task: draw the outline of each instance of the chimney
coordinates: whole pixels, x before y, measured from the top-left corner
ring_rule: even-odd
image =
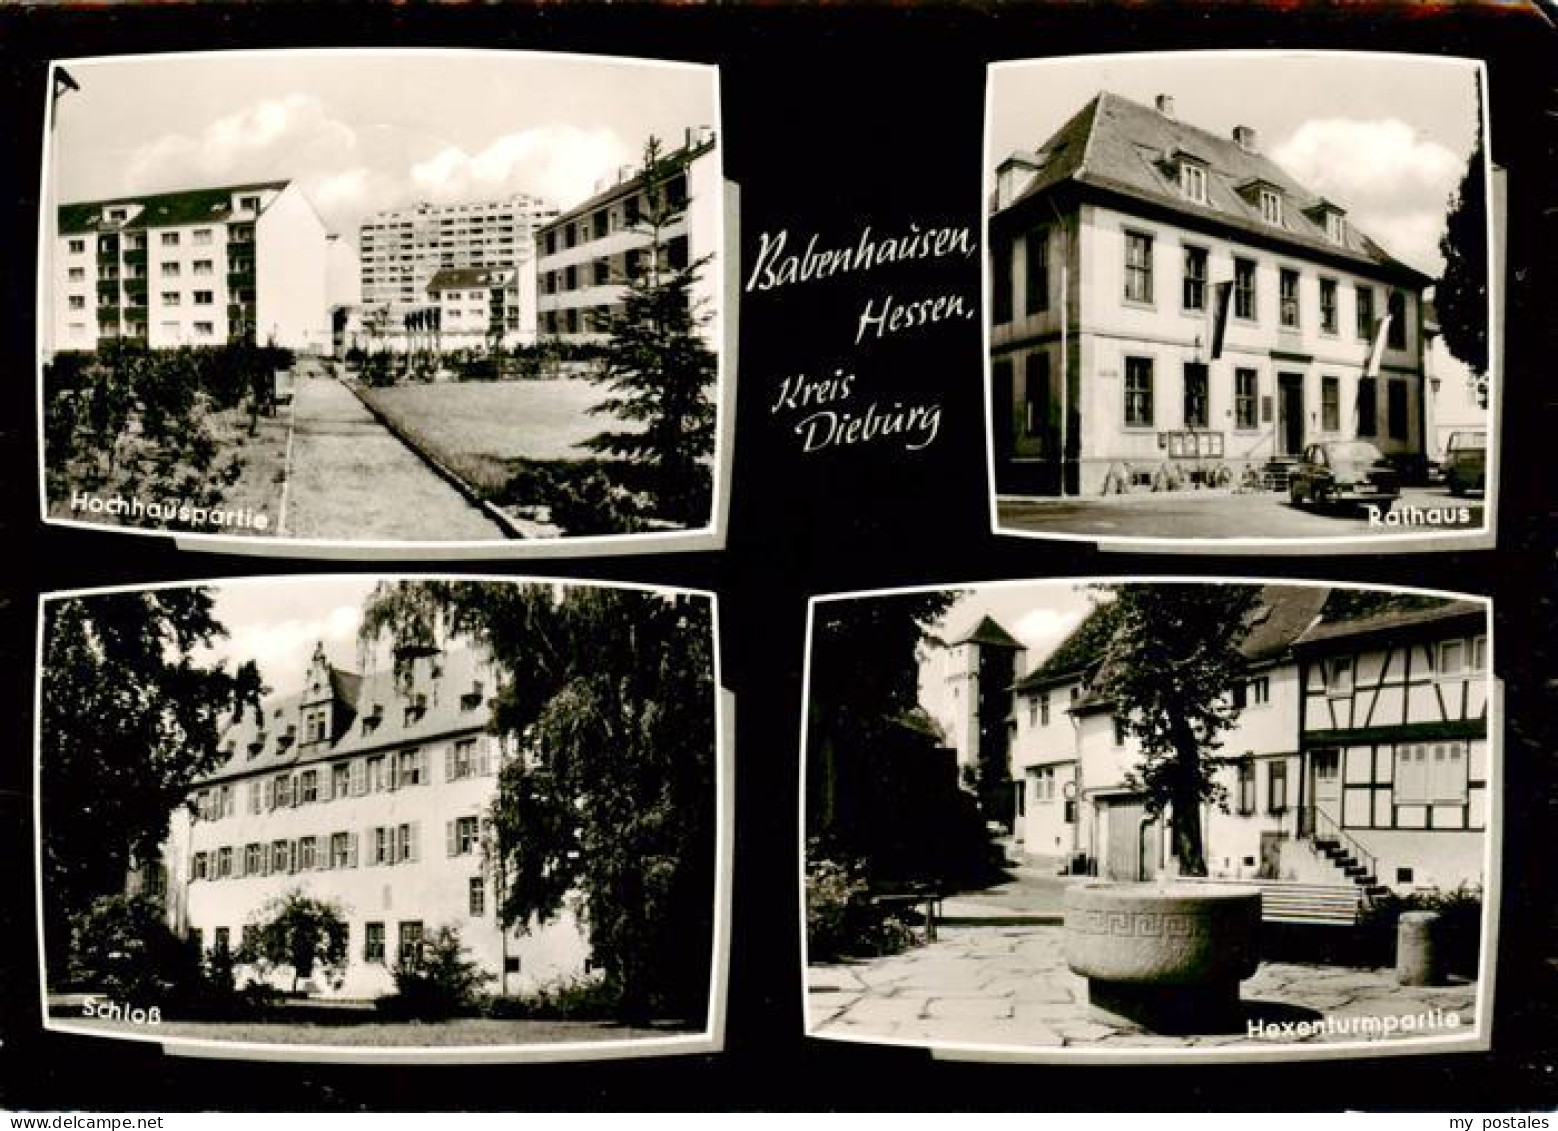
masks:
[[[1155,106],[1158,112],[1164,116],[1170,118],[1174,118],[1174,101],[1173,96],[1166,94],[1158,94],[1155,99]]]
[[[1233,128],[1232,137],[1236,144],[1243,150],[1250,153],[1258,152],[1257,130],[1253,127],[1242,125],[1237,125]]]

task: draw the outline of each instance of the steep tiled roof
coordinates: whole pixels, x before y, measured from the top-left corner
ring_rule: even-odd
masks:
[[[186,191],[65,204],[59,207],[59,231],[60,235],[190,225],[202,222],[225,223],[231,215],[231,197],[238,193],[285,189],[290,182],[283,180]],[[141,205],[141,211],[122,225],[100,224],[101,213],[106,208],[121,205]]]
[[[418,660],[410,689],[400,686],[392,669],[362,675],[332,668],[332,687],[348,709],[334,716],[337,729],[332,741],[305,744],[301,707],[313,697],[298,693],[267,698],[262,705],[263,724],[257,725],[253,713],[248,711],[225,731],[220,745],[229,755],[219,767],[201,779],[199,784],[285,769],[379,749],[404,747],[458,733],[485,730],[491,719],[491,704],[496,682],[491,666],[476,652],[461,649]]]
[[[1327,619],[1313,625],[1296,642],[1302,647],[1342,638],[1359,636],[1385,631],[1400,631],[1465,618],[1486,622],[1487,609],[1479,602],[1455,599],[1446,599],[1436,604],[1408,607],[1386,604],[1376,610],[1339,619]]]
[[[1017,649],[1023,648],[1022,644],[1013,637],[994,619],[986,615],[966,634],[952,642],[953,646],[970,643]]]
[[[1015,208],[1065,182],[1110,192],[1173,211],[1190,220],[1407,275],[1423,286],[1431,280],[1393,256],[1349,222],[1341,244],[1329,239],[1319,209],[1332,203],[1302,184],[1263,153],[1107,91],[1098,94],[1032,155],[1041,166],[1032,182],[1007,208]],[[1177,153],[1191,156],[1207,165],[1207,203],[1195,203],[1183,197],[1171,161]],[[1247,191],[1261,182],[1281,190],[1285,198],[1280,229],[1263,219],[1258,193]]]

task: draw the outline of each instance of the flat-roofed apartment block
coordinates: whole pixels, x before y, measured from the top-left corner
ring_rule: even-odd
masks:
[[[613,318],[621,314],[626,285],[641,273],[652,238],[645,219],[644,171],[626,167],[619,170],[616,181],[540,228],[537,267],[541,336],[579,342],[605,340]],[[667,178],[666,195],[681,213],[661,230],[663,262],[674,270],[719,253],[721,180],[714,130],[702,127],[686,131],[682,147],[661,157]],[[716,261],[700,271],[690,292],[694,310],[715,313],[720,271]],[[699,328],[713,349],[716,327],[707,322]]]
[[[402,333],[408,313],[429,309],[429,287],[440,272],[450,269],[486,269],[512,272],[512,288],[504,300],[518,315],[503,345],[533,342],[536,330],[536,308],[534,263],[537,227],[557,212],[538,197],[517,193],[504,199],[456,204],[418,203],[411,207],[377,213],[360,226],[361,301],[365,311],[383,311],[392,343]]]
[[[1480,603],[1458,600],[1388,602],[1354,614],[1322,587],[1267,585],[1248,615],[1242,682],[1233,694],[1242,710],[1217,753],[1230,761],[1217,775],[1227,792],[1227,809],[1208,803],[1202,813],[1208,873],[1215,878],[1289,882],[1354,890],[1360,900],[1388,889],[1449,888],[1482,882],[1489,782],[1487,612]],[[1140,747],[1103,688],[1107,646],[1114,629],[1104,604],[1012,688],[1012,766],[1019,799],[1018,837],[1029,860],[1127,882],[1158,877],[1169,865],[1169,814],[1153,820],[1128,775],[1140,760]]]
[[[515,269],[463,268],[444,268],[435,275],[428,285],[429,308],[436,310],[439,340],[444,348],[464,348],[481,347],[494,341],[511,342],[519,339],[522,311],[517,282],[520,272]]]
[[[59,207],[53,295],[54,349],[90,350],[106,339],[123,338],[155,348],[216,344],[245,339],[313,352],[329,348],[330,322],[326,284],[328,237],[324,225],[301,191],[287,180],[68,204]]]
[[[502,930],[498,918],[499,893],[483,847],[500,768],[509,751],[488,731],[498,675],[477,651],[461,650],[409,656],[393,670],[360,675],[332,665],[321,644],[314,652],[302,691],[265,700],[259,720],[247,711],[223,736],[224,763],[194,784],[190,804],[174,815],[160,873],[172,927],[208,949],[225,946],[236,953],[253,918],[272,899],[295,888],[341,905],[349,925],[348,961],[343,978],[331,985],[317,971],[308,988],[323,996],[364,998],[392,992],[396,961],[438,927],[454,926],[473,959],[496,978],[491,987],[511,994],[583,975],[590,951],[582,929],[571,913],[524,933]],[[290,986],[290,972],[275,972],[279,985]]]
[[[1349,220],[1343,207],[1304,187],[1260,150],[1254,128],[1239,126],[1226,138],[1174,118],[1171,98],[1159,96],[1155,109],[1103,91],[1033,152],[1016,152],[1000,163],[989,223],[992,422],[998,492],[1091,495],[1127,476],[1139,481],[1169,462],[1193,479],[1225,466],[1235,476],[1253,464],[1274,488],[1285,485],[1284,469],[1311,441],[1364,438],[1390,456],[1412,460],[1425,452],[1423,274],[1394,258]],[[1213,348],[1220,295],[1228,307],[1219,352]]]

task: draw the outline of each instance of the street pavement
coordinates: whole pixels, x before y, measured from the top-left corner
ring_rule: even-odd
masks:
[[[1006,530],[1087,536],[1162,538],[1362,537],[1412,534],[1430,536],[1448,531],[1480,528],[1483,521],[1484,499],[1479,495],[1455,499],[1442,487],[1408,488],[1390,510],[1396,517],[1376,526],[1365,511],[1349,509],[1319,510],[1291,505],[1285,494],[1266,492],[1238,493],[1226,490],[1198,490],[1067,499],[1003,496],[998,501],[999,526]]]
[[[812,966],[808,972],[808,1032],[817,1036],[1041,1050],[1090,1049],[1101,1052],[1147,1048],[1259,1048],[1471,1035],[1478,987],[1469,981],[1442,987],[1401,987],[1390,970],[1268,962],[1240,987],[1245,1017],[1239,1030],[1184,1036],[1160,1036],[1089,1007],[1085,979],[1070,972],[1063,957],[1062,928],[1050,925],[943,926],[937,941],[883,958]],[[1350,1031],[1367,1021],[1375,1033]]]
[[[311,371],[298,379],[294,396],[294,425],[282,536],[314,539],[422,541],[503,539],[503,531],[379,423],[350,390],[333,377]]]

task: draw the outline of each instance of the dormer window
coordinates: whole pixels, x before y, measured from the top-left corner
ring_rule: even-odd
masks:
[[[1259,197],[1262,217],[1265,222],[1279,227],[1283,225],[1282,197],[1278,191],[1268,188],[1261,188]]]
[[[110,223],[122,223],[127,219],[128,213],[128,209],[121,207],[111,208],[106,210],[106,220]]]
[[[1181,160],[1179,167],[1179,181],[1181,193],[1184,199],[1191,202],[1201,204],[1207,203],[1207,171],[1205,166],[1192,160]]]
[[[1340,244],[1345,242],[1346,227],[1344,217],[1338,212],[1330,211],[1325,216],[1326,237],[1333,242]]]

